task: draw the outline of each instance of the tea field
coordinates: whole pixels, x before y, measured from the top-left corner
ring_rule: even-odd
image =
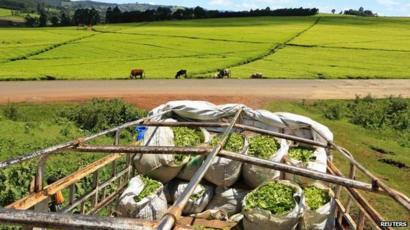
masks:
[[[410,78],[410,18],[389,18],[385,17],[371,18],[321,15],[312,17],[264,17],[167,21],[147,23],[113,24],[99,25],[90,30],[81,27],[47,28],[0,28],[0,80],[49,79],[127,79],[131,68],[144,68],[147,78],[173,78],[178,69],[187,69],[190,77],[212,77],[219,68],[231,68],[233,78],[247,78],[252,74],[258,72],[269,78],[302,78],[306,79],[325,78]]]

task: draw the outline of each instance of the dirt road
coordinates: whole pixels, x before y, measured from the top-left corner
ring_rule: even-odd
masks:
[[[351,99],[358,95],[364,96],[370,94],[376,97],[383,97],[391,95],[399,95],[410,98],[410,80],[241,80],[237,79],[223,80],[205,79],[207,80],[141,80],[127,81],[123,80],[101,81],[46,81],[0,82],[0,103],[29,101],[27,102],[35,102],[80,101],[95,97],[108,98],[119,97],[144,108],[151,108],[166,101],[180,99],[207,100],[216,103],[244,103],[250,106],[259,107],[270,101],[275,100]]]

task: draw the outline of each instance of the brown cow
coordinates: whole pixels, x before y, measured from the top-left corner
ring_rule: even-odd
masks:
[[[130,75],[130,79],[137,79],[135,78],[139,76],[141,80],[143,77],[144,79],[144,70],[142,69],[132,69]]]

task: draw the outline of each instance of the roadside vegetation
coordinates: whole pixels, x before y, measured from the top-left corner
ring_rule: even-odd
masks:
[[[329,127],[335,136],[335,142],[351,151],[355,158],[377,176],[383,180],[389,185],[409,196],[410,188],[405,182],[410,180],[410,158],[408,154],[410,147],[409,131],[410,109],[410,100],[401,98],[375,99],[370,96],[353,100],[338,100],[305,102],[274,102],[265,108],[271,111],[284,111],[305,115]],[[145,111],[140,110],[119,100],[93,100],[83,104],[9,104],[0,106],[0,157],[1,161],[55,144],[85,136],[90,134],[145,115]],[[0,206],[4,206],[26,194],[31,179],[34,174],[35,161],[31,161],[0,172]],[[106,155],[103,154],[84,154],[78,153],[72,154],[64,153],[51,156],[46,173],[46,177],[52,176],[60,178]],[[389,198],[384,196],[364,193],[378,210],[384,210],[383,215],[391,219],[404,219],[408,213]],[[345,159],[338,153],[334,152],[334,163],[347,175],[349,170],[349,166]],[[130,143],[133,137],[132,128],[121,135],[121,143]],[[85,178],[78,186],[79,191],[85,192],[91,185],[91,178]],[[97,144],[111,144],[113,140],[111,135],[98,140]],[[101,177],[110,174],[109,170],[104,170]],[[364,180],[364,176],[359,173],[358,180]],[[235,144],[235,148],[240,148],[241,144]],[[231,143],[243,143],[239,140]]]
[[[0,106],[0,161],[8,159],[53,145],[89,135],[92,133],[129,121],[134,120],[144,115],[144,111],[138,109],[117,99],[105,101],[96,99],[84,104],[10,104]],[[36,161],[32,160],[0,171],[0,206],[4,206],[26,195],[35,170]],[[46,174],[46,178],[51,177],[59,179],[96,160],[106,155],[103,154],[61,153],[51,156],[47,165]],[[77,191],[84,192],[91,186],[91,178],[87,177],[78,184]],[[130,142],[132,138],[132,134],[131,129],[123,132],[121,136],[121,141]],[[111,144],[113,140],[111,136],[105,136],[95,141],[100,144]],[[101,176],[103,178],[110,175],[109,170],[103,170]]]
[[[364,17],[330,15],[301,17],[271,17],[219,18],[191,20],[162,21],[145,23],[105,24],[94,26],[92,31],[82,27],[30,28],[0,28],[0,80],[69,79],[128,79],[132,68],[144,68],[146,78],[173,78],[178,70],[186,68],[189,77],[198,78],[213,77],[217,70],[223,68],[231,68],[233,78],[248,78],[257,71],[267,78],[302,78],[306,79],[365,78],[410,78],[410,47],[408,42],[410,18]]]

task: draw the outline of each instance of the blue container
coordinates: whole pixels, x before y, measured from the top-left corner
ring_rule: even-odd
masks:
[[[143,126],[137,126],[135,129],[136,133],[137,133],[136,137],[136,141],[141,141],[144,137],[145,133],[148,129],[147,127]]]

